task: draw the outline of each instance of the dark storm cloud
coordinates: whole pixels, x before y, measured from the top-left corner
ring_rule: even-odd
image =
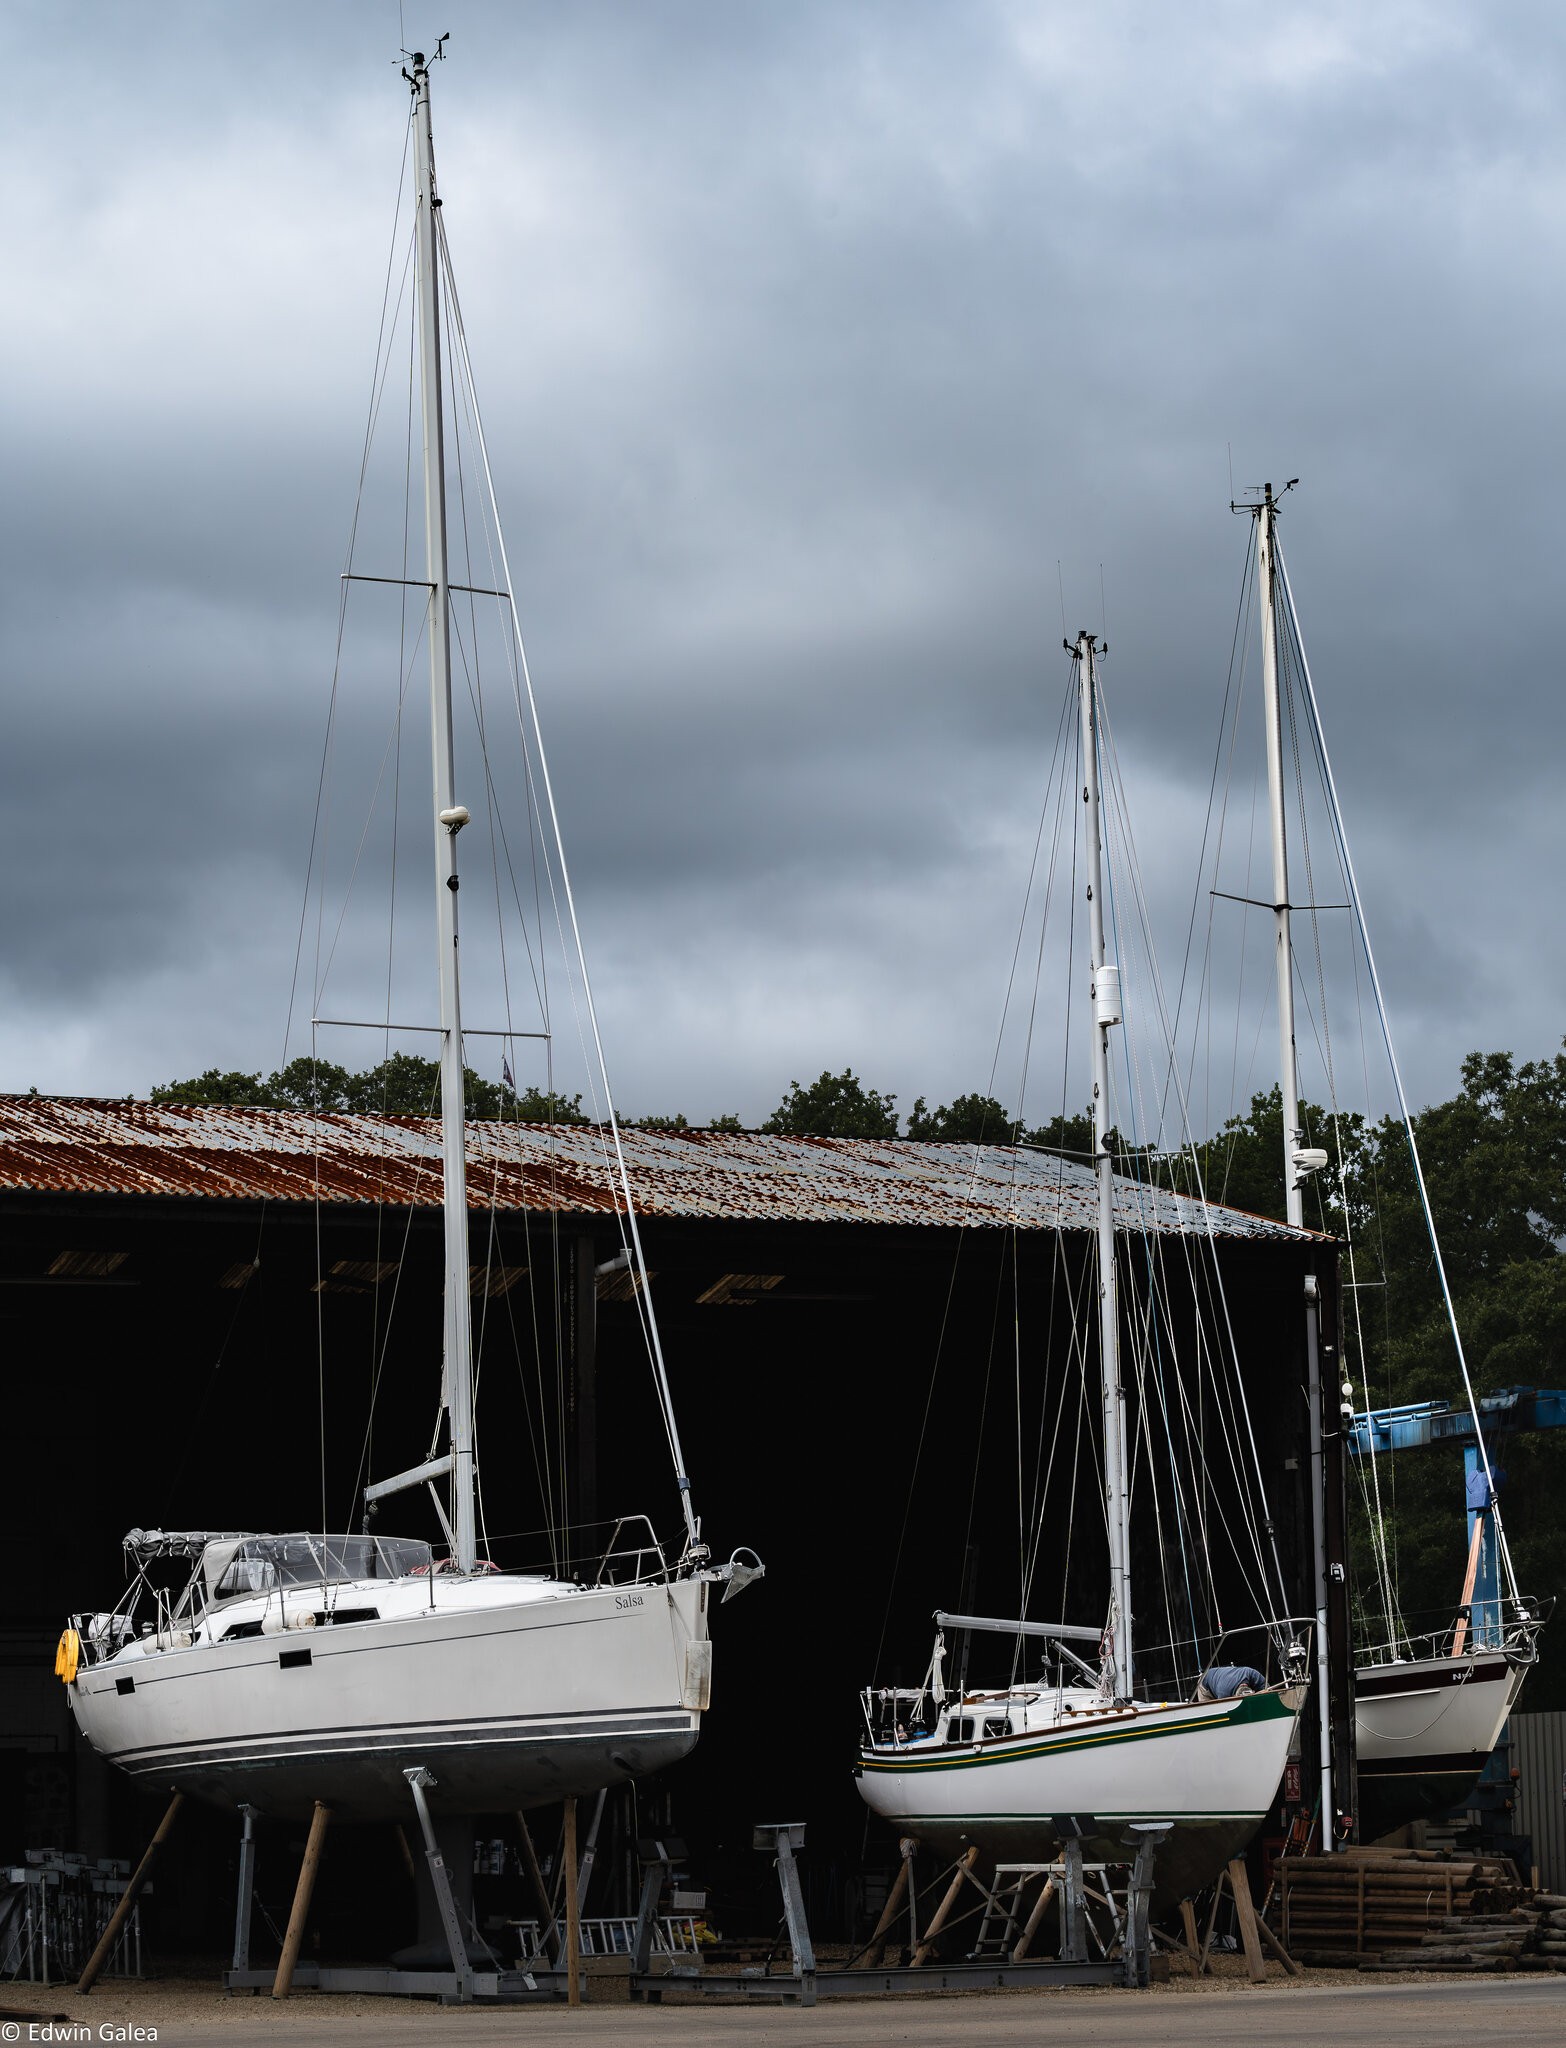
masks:
[[[1470,1044],[1545,1051],[1566,1027],[1566,974],[1547,942],[1561,851],[1553,618],[1563,213],[1562,30],[1547,9],[1283,7],[804,5],[781,12],[671,5],[454,8],[436,119],[446,210],[529,640],[623,1105],[763,1114],[788,1076],[850,1061],[907,1101],[983,1083],[1061,689],[1059,560],[1070,629],[1108,618],[1115,717],[1168,971],[1184,940],[1244,547],[1228,484],[1304,476],[1283,530],[1415,1095],[1446,1094]],[[110,6],[38,14],[12,148],[29,187],[12,254],[17,313],[6,335],[5,745],[0,755],[5,1084],[128,1090],[196,1065],[268,1065],[278,1054],[401,141],[396,9],[162,10],[156,30]],[[372,508],[358,559],[383,567],[399,542]],[[367,709],[344,736],[379,747]]]

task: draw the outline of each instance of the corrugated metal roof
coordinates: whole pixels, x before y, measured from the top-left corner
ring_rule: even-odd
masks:
[[[0,1096],[0,1190],[221,1200],[437,1205],[441,1186],[440,1125],[432,1118],[30,1096]],[[637,1210],[648,1217],[1087,1230],[1095,1225],[1095,1180],[1088,1166],[1019,1148],[633,1128],[622,1139]],[[483,1122],[468,1126],[469,1200],[477,1208],[611,1212],[616,1206],[608,1133],[599,1128]],[[1120,1178],[1116,1184],[1117,1226],[1132,1231],[1190,1232],[1285,1240],[1300,1235],[1273,1221],[1197,1203]]]

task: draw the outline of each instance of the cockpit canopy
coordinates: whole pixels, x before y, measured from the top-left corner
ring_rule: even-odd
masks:
[[[208,1542],[202,1553],[200,1575],[210,1604],[296,1587],[403,1578],[430,1572],[433,1548],[426,1542],[374,1536],[294,1533],[283,1535],[224,1536]]]

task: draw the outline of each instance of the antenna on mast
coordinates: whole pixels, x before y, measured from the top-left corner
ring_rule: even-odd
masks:
[[[428,58],[424,52],[402,50],[401,55],[412,63],[413,71],[403,68],[402,74],[412,87],[416,87],[418,73],[427,71],[428,63],[443,60],[445,54],[443,46],[449,39],[449,32],[445,32],[438,39]]]

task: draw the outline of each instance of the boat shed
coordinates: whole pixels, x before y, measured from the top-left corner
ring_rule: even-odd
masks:
[[[1095,1182],[1088,1164],[1025,1148],[636,1128],[621,1135],[697,1506],[715,1553],[752,1546],[768,1578],[715,1616],[714,1703],[696,1756],[645,1794],[713,1885],[749,1856],[751,1823],[781,1816],[810,1823],[813,1915],[850,1925],[867,1834],[851,1775],[860,1687],[874,1679],[917,1683],[929,1654],[931,1609],[1015,1613],[1017,1460],[987,1466],[981,1418],[1027,1380],[1016,1362],[1079,1302],[1093,1243]],[[119,1540],[129,1527],[359,1527],[364,1482],[422,1460],[438,1420],[441,1149],[437,1119],[31,1096],[0,1097],[0,1299],[11,1406],[10,1523],[17,1544],[0,1661],[0,1856],[42,1845],[129,1856],[145,1831],[140,1803],[77,1743],[51,1671],[54,1642],[70,1609],[113,1605],[124,1582]],[[481,1464],[488,1543],[502,1565],[549,1558],[547,1528],[647,1513],[669,1537],[677,1505],[620,1240],[610,1133],[600,1128],[474,1123],[468,1139]],[[1165,1285],[1195,1304],[1217,1270],[1240,1361],[1294,1613],[1313,1610],[1302,1294],[1314,1274],[1331,1336],[1338,1268],[1331,1240],[1118,1179],[1117,1230],[1165,1249]],[[196,1879],[166,1882],[187,1937],[221,1939],[228,1825],[219,1815],[193,1829]]]

